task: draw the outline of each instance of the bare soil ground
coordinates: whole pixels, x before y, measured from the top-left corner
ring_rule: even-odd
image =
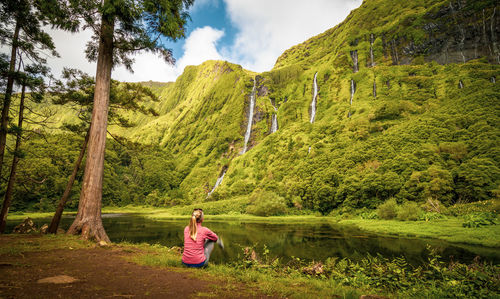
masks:
[[[194,271],[204,271],[199,269],[163,268],[149,267],[136,264],[126,258],[138,253],[131,250],[116,246],[109,248],[94,247],[79,249],[51,249],[39,251],[25,251],[16,249],[10,250],[21,243],[39,242],[42,237],[33,235],[19,236],[0,235],[0,257],[0,298],[171,298],[214,297],[230,298],[253,297],[263,298],[268,296],[259,295],[243,286],[232,286],[228,288],[221,287],[216,278],[199,279]],[[54,282],[43,282],[53,277]],[[71,283],[71,278],[76,280]]]

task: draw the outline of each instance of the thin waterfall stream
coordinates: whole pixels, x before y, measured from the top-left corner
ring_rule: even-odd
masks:
[[[211,197],[210,196],[220,184],[221,184],[225,174],[227,170],[228,169],[224,169],[222,173],[218,179],[217,180],[214,186],[211,191],[207,194],[207,197]]]
[[[311,106],[311,114],[310,123],[312,124],[314,122],[316,113],[316,104],[318,92],[317,81],[317,71],[314,76],[313,85],[313,96]]]
[[[350,106],[352,106],[352,104],[353,100],[356,87],[356,85],[353,79],[351,79],[351,93],[350,102]],[[348,116],[349,117],[351,116],[351,112],[349,109]]]
[[[371,67],[375,66],[374,59],[373,47],[374,41],[374,34],[372,34],[374,33],[370,34],[370,67]]]
[[[276,113],[273,113],[272,117],[271,130],[271,134],[276,132],[278,129],[277,112],[276,106],[275,108],[274,106],[275,112]]]
[[[256,80],[254,77],[254,83],[252,91],[250,97],[250,104],[248,116],[248,120],[247,129],[245,135],[244,143],[244,147],[241,152],[241,154],[247,153],[246,152],[248,148],[248,142],[250,139],[253,121],[253,117],[255,104],[256,84]]]

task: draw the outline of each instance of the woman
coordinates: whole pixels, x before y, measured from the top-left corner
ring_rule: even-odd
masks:
[[[223,248],[222,242],[218,236],[209,229],[201,225],[204,219],[203,209],[194,209],[189,224],[184,231],[184,249],[182,259],[182,263],[187,266],[199,268],[207,265],[210,255],[213,250],[215,242],[216,242]]]

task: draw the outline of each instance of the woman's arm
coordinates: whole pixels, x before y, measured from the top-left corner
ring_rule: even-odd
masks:
[[[213,232],[209,229],[205,227],[203,228],[205,229],[204,232],[205,238],[213,241],[217,241],[218,240],[218,236]]]

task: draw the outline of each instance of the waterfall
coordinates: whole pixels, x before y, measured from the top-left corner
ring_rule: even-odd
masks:
[[[463,50],[464,50],[464,44],[466,37],[465,38],[465,33],[461,26],[460,27],[460,22],[458,22],[455,15],[455,11],[453,6],[451,2],[450,2],[449,6],[451,10],[452,15],[454,20],[457,25],[458,30],[460,33],[461,37],[458,43],[458,48],[462,57],[463,63],[467,62],[466,61]],[[458,2],[459,8],[460,10],[460,2]]]
[[[493,78],[492,76],[490,80],[491,82],[492,83],[496,83],[496,79],[493,75]]]
[[[353,61],[353,71],[354,73],[358,72],[359,68],[358,61],[358,55],[357,50],[353,50],[355,51],[350,51],[350,54]]]
[[[373,83],[373,97],[376,98],[377,96],[377,92],[376,87],[377,89],[376,82],[375,80]]]
[[[278,125],[277,114],[275,113],[274,112],[272,116],[271,133],[275,133],[278,129]],[[275,110],[276,112],[276,107]]]
[[[244,147],[240,154],[242,154],[246,153],[247,149],[248,141],[250,140],[253,118],[255,104],[256,84],[256,79],[254,79],[254,83],[252,91],[250,97],[250,104],[248,116],[248,121],[246,133],[245,132]]]
[[[314,76],[313,85],[313,97],[311,105],[311,116],[310,121],[311,125],[313,123],[315,119],[316,109],[316,101],[318,92],[317,83],[317,71]]]
[[[271,133],[275,133],[278,129],[277,116],[277,114],[273,114],[272,116]]]
[[[461,89],[465,88],[464,87],[462,80],[459,80],[459,88]]]
[[[354,81],[354,80],[351,79],[351,86],[350,91],[351,89],[350,105],[352,106],[352,104],[353,100],[356,87],[356,85]],[[349,108],[348,114],[348,118],[352,117],[351,116],[351,112]]]
[[[308,150],[308,154],[310,154],[311,150],[311,146],[309,146]]]
[[[214,186],[210,192],[208,193],[207,197],[209,197],[221,183],[227,170],[227,168],[223,170],[222,174],[217,180]]]
[[[278,110],[273,101],[274,100],[270,100],[272,105],[274,109],[274,113],[272,115],[271,132],[271,134],[276,132],[278,129],[277,113],[277,109]]]
[[[393,65],[399,65],[399,60],[398,53],[396,45],[396,41],[393,39],[392,38],[391,44],[391,48],[393,60]]]
[[[354,81],[354,80],[351,79],[351,90],[350,105],[352,105],[353,97],[354,99],[354,94],[356,89],[356,85]]]
[[[370,66],[372,67],[375,66],[374,59],[373,49],[374,39],[374,34],[372,34],[374,33],[370,34],[370,58],[371,62]]]

